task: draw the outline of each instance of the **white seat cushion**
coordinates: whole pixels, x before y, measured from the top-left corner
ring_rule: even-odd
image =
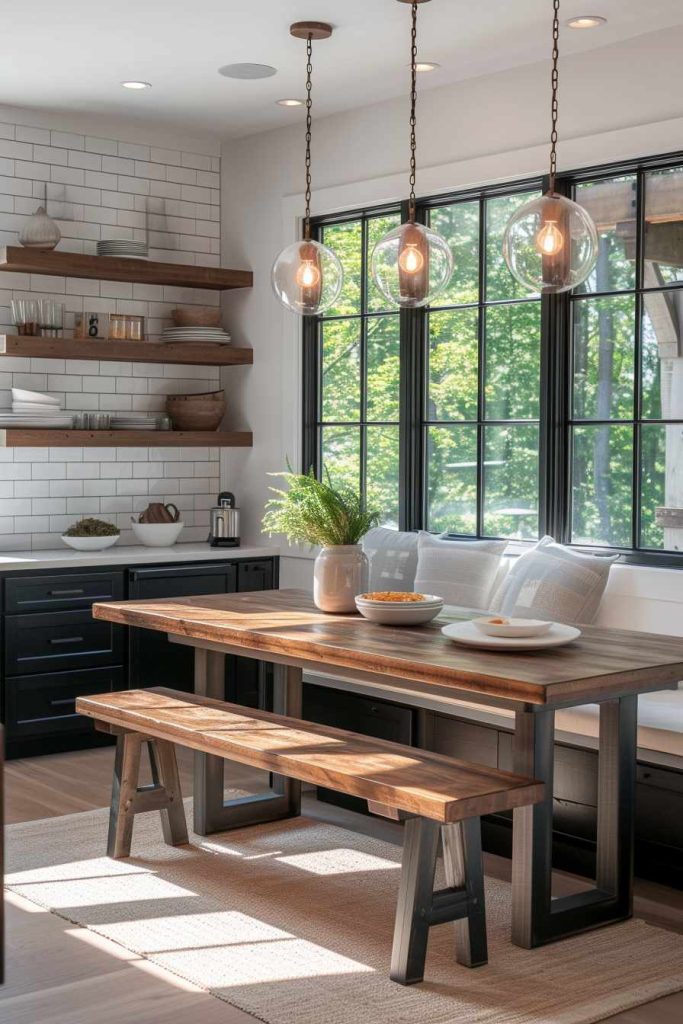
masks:
[[[570,624],[591,623],[595,619],[608,579],[611,566],[618,556],[599,556],[587,555],[555,543],[552,537],[543,537],[535,547],[518,558],[493,597],[492,605],[495,611],[510,616],[543,618]]]
[[[428,533],[420,532],[418,544],[418,562],[414,588],[419,592],[441,596],[448,605],[457,605],[472,609],[486,610],[490,605],[491,596],[500,568],[502,556],[508,541],[460,541],[437,538]]]
[[[362,547],[369,561],[369,591],[392,590],[402,592],[413,592],[417,565],[418,539],[417,533],[403,532],[381,527],[369,531],[362,539]]]

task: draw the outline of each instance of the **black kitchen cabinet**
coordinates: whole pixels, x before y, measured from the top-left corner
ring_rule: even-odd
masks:
[[[110,742],[109,738],[95,732],[90,722],[74,712],[76,697],[132,687],[163,685],[190,692],[193,686],[193,649],[169,642],[163,632],[130,629],[92,618],[92,602],[127,599],[156,599],[263,589],[278,587],[278,558],[220,560],[213,557],[207,562],[120,567],[102,565],[89,569],[37,570],[0,572],[0,693],[8,757],[29,756]],[[252,706],[268,705],[270,669],[247,659],[227,658],[226,687],[230,699]]]
[[[163,686],[187,692],[193,691],[194,682],[194,649],[169,641],[165,633],[144,629],[129,629],[129,684],[131,688],[143,688]],[[237,588],[237,567],[230,563],[219,563],[214,565],[176,566],[130,570],[128,596],[132,600],[159,599],[235,592]]]

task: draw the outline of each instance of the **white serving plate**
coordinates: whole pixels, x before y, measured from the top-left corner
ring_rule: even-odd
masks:
[[[73,422],[73,416],[52,417],[37,415],[0,415],[0,429],[23,428],[63,428],[67,429],[71,427]]]
[[[33,403],[54,405],[59,406],[59,399],[46,394],[35,392],[13,387],[11,390],[13,401],[34,404]]]
[[[565,645],[580,637],[581,631],[577,628],[558,623],[553,623],[549,631],[543,635],[532,637],[495,637],[482,634],[471,621],[448,624],[442,628],[443,635],[454,642],[465,646],[489,650],[512,651],[540,650]]]
[[[385,625],[400,625],[405,626],[422,625],[427,623],[437,616],[443,607],[443,600],[433,595],[426,595],[426,600],[422,602],[407,602],[403,603],[395,602],[373,601],[365,599],[359,596],[355,598],[356,606],[360,614],[370,621]]]
[[[20,414],[25,413],[33,415],[40,415],[45,414],[53,416],[61,412],[61,407],[57,404],[50,404],[46,403],[14,401],[12,404],[12,412]]]
[[[117,535],[94,537],[74,537],[61,535],[62,541],[68,546],[76,550],[85,552],[92,551],[99,551],[113,546],[119,539],[118,533]]]
[[[473,619],[472,624],[483,634],[496,637],[533,637],[546,634],[554,624],[550,621],[509,617],[492,615]],[[491,622],[491,618],[504,618],[508,621],[504,624]]]

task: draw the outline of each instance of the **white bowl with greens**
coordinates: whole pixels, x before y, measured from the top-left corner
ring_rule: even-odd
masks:
[[[94,518],[84,518],[71,526],[61,537],[64,544],[78,551],[89,552],[104,550],[114,545],[119,539],[120,531],[114,524]]]

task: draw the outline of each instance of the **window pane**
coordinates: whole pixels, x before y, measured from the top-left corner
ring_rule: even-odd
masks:
[[[427,436],[427,529],[432,531],[476,535],[477,473],[477,428],[473,426],[458,427],[429,427]]]
[[[371,312],[377,312],[391,308],[390,304],[374,284],[371,273],[371,258],[374,247],[384,235],[390,232],[400,224],[400,215],[396,213],[370,218],[367,223],[368,246],[367,261],[367,310]]]
[[[683,488],[680,475],[683,470],[683,449],[682,428],[677,425],[650,425],[643,426],[641,434],[641,506],[640,547],[654,549],[683,549],[680,530],[669,528],[665,530],[657,521],[656,509],[667,506],[680,507]],[[678,475],[678,493],[676,493],[676,481]]]
[[[634,344],[635,296],[620,296],[607,298],[585,299],[573,302],[573,362],[574,380],[573,413],[575,419],[632,419],[634,412]]]
[[[533,539],[538,537],[538,513],[539,467],[538,461],[539,431],[537,425],[511,425],[485,428],[484,495],[484,534],[490,536],[512,537],[522,539]]]
[[[576,290],[583,292],[601,292],[626,290],[635,286],[636,237],[637,215],[636,177],[630,175],[582,184],[577,187],[575,199],[591,216],[597,228],[600,242],[598,261],[587,281]]]
[[[683,280],[683,166],[647,173],[646,180],[645,213],[646,227],[644,247],[644,284],[650,287]]]
[[[644,419],[683,419],[683,309],[683,290],[643,293],[642,358],[642,414]]]
[[[398,314],[369,318],[367,324],[367,420],[372,421],[399,421],[400,359],[400,320]]]
[[[541,311],[540,303],[535,301],[521,304],[488,307],[486,311],[486,371],[485,390],[487,419],[533,419],[539,416],[540,367],[540,333]]]
[[[397,529],[399,516],[399,427],[395,427],[368,427],[367,432],[367,440],[366,499],[368,508],[376,508],[382,512],[382,524]]]
[[[321,326],[322,339],[322,421],[334,422],[358,421],[360,416],[360,321],[355,319],[325,322]]]
[[[437,297],[436,304],[440,306],[476,303],[479,299],[479,202],[453,204],[433,209],[430,214],[430,226],[445,239],[451,248],[454,258],[454,274],[448,287]]]
[[[486,262],[487,266],[486,297],[487,301],[527,297],[529,293],[525,289],[509,272],[503,256],[503,236],[508,221],[515,211],[526,202],[541,194],[537,192],[530,192],[519,195],[500,197],[486,201]]]
[[[577,544],[625,547],[631,547],[632,498],[633,428],[625,425],[611,426],[576,426],[573,439],[572,495],[573,499],[572,520],[572,541]]]
[[[334,486],[345,486],[353,488],[357,491],[360,487],[360,428],[342,427],[323,427],[322,432],[322,478],[326,479],[328,472]]]
[[[361,292],[362,234],[361,220],[323,227],[321,241],[335,253],[342,263],[344,278],[342,290],[335,306],[326,311],[325,316],[352,315],[360,312]]]
[[[478,404],[478,312],[475,308],[455,311],[433,313],[429,315],[428,394],[427,419],[432,420],[476,420]]]

